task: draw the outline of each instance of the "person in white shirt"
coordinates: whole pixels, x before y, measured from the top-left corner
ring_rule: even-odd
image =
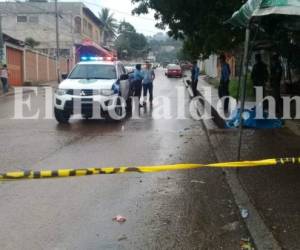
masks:
[[[8,85],[8,72],[7,65],[4,64],[2,67],[0,76],[1,78],[1,80],[3,88],[3,92],[4,94],[8,93],[9,86]]]

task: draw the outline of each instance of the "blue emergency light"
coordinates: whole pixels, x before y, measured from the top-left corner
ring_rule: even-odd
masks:
[[[82,58],[81,56],[81,61],[114,61],[114,58],[112,57],[103,57],[87,56],[83,56]]]

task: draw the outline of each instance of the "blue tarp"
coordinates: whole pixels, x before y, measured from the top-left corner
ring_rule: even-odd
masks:
[[[263,129],[267,129],[282,128],[283,126],[283,121],[280,119],[269,119],[268,117],[268,113],[264,111],[263,117],[265,117],[265,119],[256,119],[256,107],[255,107],[251,109],[245,109],[243,115],[243,127],[250,128]],[[229,128],[235,128],[239,127],[240,123],[240,109],[238,109],[233,112],[232,117],[231,119],[226,122],[226,127]]]

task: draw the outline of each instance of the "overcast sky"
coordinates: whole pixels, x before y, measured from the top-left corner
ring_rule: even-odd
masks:
[[[152,35],[158,32],[161,32],[161,30],[155,27],[154,12],[151,12],[151,14],[139,16],[131,16],[131,12],[134,7],[131,3],[131,0],[82,0],[93,12],[97,13],[101,10],[101,6],[105,7],[110,8],[114,15],[116,19],[121,20],[125,20],[133,25],[139,33],[142,33],[146,35]]]
[[[131,12],[134,7],[131,2],[131,0],[57,0],[60,2],[68,1],[71,2],[82,2],[94,12],[98,17],[98,13],[102,7],[106,7],[110,9],[114,14],[115,18],[119,21],[125,20],[133,25],[139,33],[142,33],[146,35],[152,35],[163,31],[155,27],[154,13],[153,11],[147,15],[135,16],[131,16]],[[15,1],[13,0],[0,0],[1,1]],[[54,0],[47,0],[52,1]],[[22,0],[20,1],[26,1]]]

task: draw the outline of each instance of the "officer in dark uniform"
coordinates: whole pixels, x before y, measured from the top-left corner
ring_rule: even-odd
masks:
[[[278,54],[274,54],[272,57],[270,71],[270,83],[273,91],[273,97],[275,98],[276,104],[276,112],[279,113],[282,111],[282,101],[280,92],[281,80],[282,79],[283,69],[281,63],[279,59],[279,55]]]

